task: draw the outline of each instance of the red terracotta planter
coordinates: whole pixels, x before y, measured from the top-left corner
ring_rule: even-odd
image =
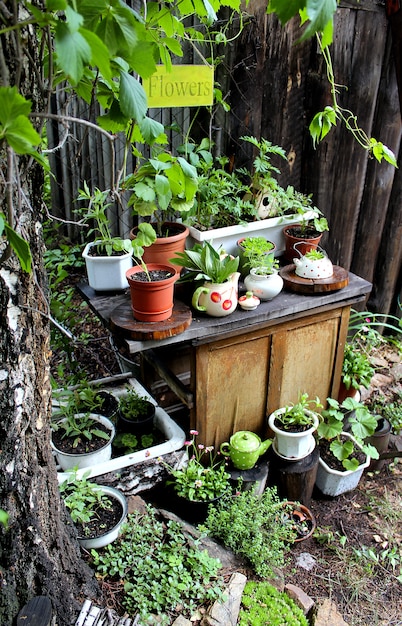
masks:
[[[165,320],[171,317],[173,308],[174,285],[179,276],[179,272],[173,266],[160,264],[151,263],[147,265],[149,271],[160,270],[169,272],[169,276],[163,280],[147,281],[140,281],[133,278],[134,275],[143,271],[142,266],[136,266],[129,269],[126,273],[126,277],[129,283],[132,309],[134,318],[140,321],[149,322],[157,322]]]
[[[143,259],[146,264],[155,263],[167,265],[177,268],[179,266],[172,266],[170,263],[170,259],[175,257],[177,252],[183,252],[185,248],[186,240],[189,233],[189,229],[184,224],[176,222],[165,222],[164,226],[171,230],[175,234],[164,237],[158,237],[152,245],[144,249]],[[130,233],[131,238],[135,238],[136,229],[134,228]]]
[[[322,237],[322,232],[317,237],[307,238],[296,237],[291,235],[287,232],[290,228],[295,228],[300,227],[300,224],[292,224],[291,226],[287,226],[283,229],[283,233],[285,238],[285,251],[284,255],[286,259],[291,263],[293,263],[293,258],[303,256],[311,249],[316,249],[320,242]],[[298,243],[301,242],[295,250],[294,244]]]

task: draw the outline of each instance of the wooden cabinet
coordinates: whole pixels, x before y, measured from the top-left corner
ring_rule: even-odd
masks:
[[[271,301],[262,303],[255,311],[246,312],[239,309],[225,318],[213,318],[194,315],[190,326],[181,334],[160,340],[133,340],[133,334],[123,328],[120,334],[130,354],[141,353],[143,361],[150,365],[190,410],[191,427],[199,431],[199,440],[206,445],[218,446],[238,430],[251,430],[263,436],[267,435],[267,417],[273,410],[298,399],[299,393],[307,392],[311,398],[319,397],[323,403],[328,396],[337,397],[351,305],[364,301],[371,289],[371,283],[349,273],[349,285],[343,289],[327,294],[304,295],[284,291]],[[130,316],[129,295],[98,296],[87,286],[80,285],[79,290],[102,321],[109,327],[113,311],[127,307]],[[177,371],[183,372],[183,363],[189,373],[190,385],[185,384]],[[178,354],[181,361],[179,371],[176,367]]]
[[[297,400],[299,393],[307,392],[311,398],[319,397],[322,402],[329,396],[336,397],[339,386],[344,345],[346,338],[350,307],[341,307],[331,311],[309,315],[305,318],[267,326],[255,331],[240,333],[228,339],[208,342],[195,348],[193,378],[194,407],[191,412],[192,426],[199,431],[199,440],[208,445],[217,445],[226,440],[237,430],[250,430],[263,436],[267,435],[267,416],[275,409]]]

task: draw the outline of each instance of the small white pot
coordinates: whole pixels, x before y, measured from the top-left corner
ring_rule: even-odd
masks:
[[[244,280],[244,284],[247,290],[250,291],[262,301],[266,301],[270,300],[279,294],[283,287],[283,280],[276,269],[271,275],[262,275],[256,274],[257,268],[252,268]]]
[[[115,428],[112,422],[107,417],[100,415],[91,413],[90,416],[94,421],[98,422],[107,427],[110,432],[110,438],[102,447],[95,451],[86,453],[77,454],[64,452],[58,449],[51,440],[51,446],[55,453],[57,463],[63,471],[77,467],[80,469],[102,463],[111,459],[112,451],[112,442],[115,436]],[[65,422],[66,418],[60,420],[61,422]],[[77,414],[78,418],[81,414]]]
[[[355,489],[359,482],[363,473],[364,469],[368,467],[370,463],[370,457],[366,455],[366,461],[355,470],[349,470],[341,471],[330,468],[324,460],[319,457],[319,464],[317,470],[316,485],[323,494],[334,497]],[[342,432],[343,435],[351,439],[357,448],[362,449],[354,437],[350,434],[346,432]]]
[[[127,499],[119,490],[112,487],[99,485],[97,490],[101,491],[108,497],[117,499],[120,503],[122,507],[122,514],[120,520],[114,527],[104,534],[94,538],[89,539],[78,537],[78,541],[81,547],[88,549],[96,549],[101,548],[113,542],[118,536],[122,525],[127,517],[128,511]]]
[[[282,430],[275,424],[276,417],[287,410],[283,407],[271,413],[268,420],[269,426],[275,434],[275,438],[273,446],[274,451],[281,457],[294,461],[304,458],[311,453],[315,446],[315,440],[313,434],[318,427],[319,421],[317,414],[306,409],[306,413],[312,417],[312,425],[309,429],[302,432],[290,432]]]
[[[91,247],[95,246],[101,241],[95,241],[86,245],[82,255],[85,260],[88,280],[90,287],[97,291],[120,291],[128,288],[126,276],[126,271],[132,267],[132,257],[130,252],[117,256],[93,256],[89,254]]]

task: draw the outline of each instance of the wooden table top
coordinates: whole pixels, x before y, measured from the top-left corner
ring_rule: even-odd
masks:
[[[188,328],[179,335],[160,340],[152,340],[140,341],[127,340],[128,350],[132,353],[167,345],[188,342],[194,345],[225,337],[245,331],[250,331],[264,325],[270,324],[274,325],[292,318],[298,319],[310,314],[345,306],[349,306],[365,300],[372,287],[371,283],[349,272],[349,284],[342,289],[328,293],[299,294],[284,290],[271,301],[263,302],[253,311],[245,311],[239,308],[231,314],[225,317],[218,318],[210,317],[192,310],[192,322]],[[80,283],[77,287],[79,292],[93,311],[107,328],[111,329],[110,319],[114,310],[129,300],[130,296],[128,291],[117,293],[97,293],[86,283]],[[239,295],[244,289],[239,284]]]

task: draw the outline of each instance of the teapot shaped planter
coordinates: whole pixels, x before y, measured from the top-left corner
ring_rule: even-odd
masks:
[[[268,449],[273,441],[270,438],[262,443],[259,436],[249,431],[238,431],[230,437],[230,441],[221,443],[220,450],[223,455],[230,458],[235,468],[241,470],[245,470],[252,469],[259,459]]]
[[[233,312],[236,308],[238,303],[238,283],[240,276],[240,272],[234,272],[227,281],[220,283],[214,283],[206,281],[203,285],[197,288],[192,297],[192,305],[196,310],[204,312],[211,316],[216,317],[226,316]]]
[[[333,266],[325,251],[318,246],[315,249],[308,251],[303,255],[297,250],[298,242],[293,246],[300,255],[300,258],[294,258],[293,261],[296,265],[295,272],[297,276],[308,279],[321,279],[330,278],[333,274]]]

